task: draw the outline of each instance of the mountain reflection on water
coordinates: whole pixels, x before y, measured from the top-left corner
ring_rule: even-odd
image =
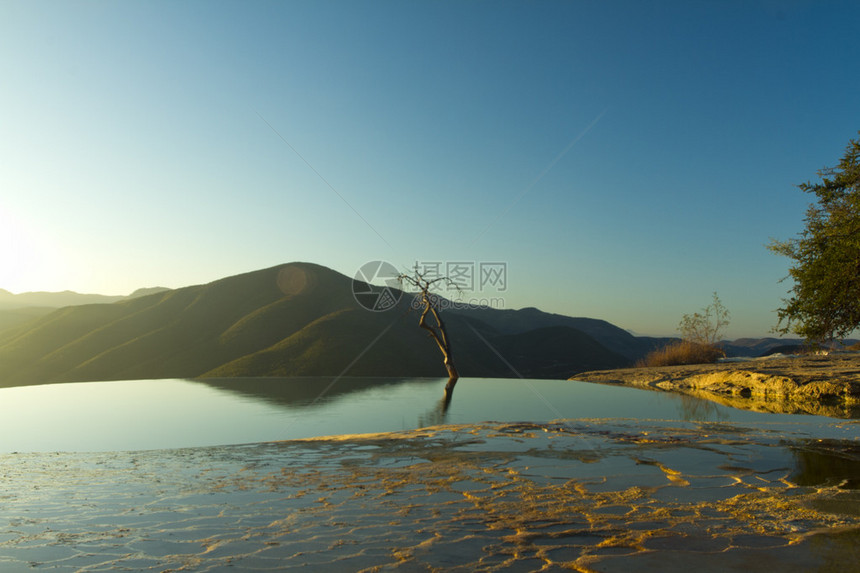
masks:
[[[611,571],[720,570],[841,571],[856,569],[860,536],[860,426],[855,420],[753,412],[678,394],[571,381],[462,379],[447,410],[442,396],[446,379],[292,378],[288,379],[156,380],[55,385],[0,389],[0,460],[5,472],[0,487],[0,569],[24,570],[35,565],[66,570],[150,568],[160,570],[319,566],[336,571],[378,568],[493,570],[569,569]]]
[[[0,452],[25,451],[115,451],[222,445],[306,438],[321,436],[398,431],[442,424],[474,424],[486,421],[546,423],[555,420],[583,420],[676,421],[695,424],[787,424],[817,438],[841,437],[845,430],[833,431],[835,420],[818,416],[770,414],[743,410],[687,395],[573,381],[501,379],[461,379],[448,408],[442,400],[446,378],[376,378],[296,377],[175,380],[146,380],[61,384],[0,389]]]
[[[354,393],[375,389],[383,390],[387,387],[395,387],[410,382],[419,385],[437,386],[438,379],[375,378],[371,377],[337,378],[310,377],[306,378],[251,378],[201,379],[197,381],[225,392],[263,401],[275,405],[297,408],[324,407],[325,404]],[[444,396],[437,401],[429,403],[426,412],[418,416],[417,428],[446,423],[451,400],[451,396]]]
[[[413,379],[362,377],[331,377],[255,378],[207,378],[190,380],[222,391],[260,400],[276,405],[298,407],[320,406],[342,396],[375,388],[383,388],[397,386],[409,381],[417,383],[435,383],[437,379]]]

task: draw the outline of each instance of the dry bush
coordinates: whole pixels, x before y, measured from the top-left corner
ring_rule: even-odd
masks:
[[[702,309],[702,313],[684,314],[678,328],[684,340],[703,345],[714,345],[719,341],[730,320],[730,313],[723,305],[716,292],[714,292],[712,303]]]
[[[725,355],[722,349],[712,344],[701,344],[684,340],[666,346],[650,353],[636,363],[636,367],[652,367],[678,365],[713,363]]]

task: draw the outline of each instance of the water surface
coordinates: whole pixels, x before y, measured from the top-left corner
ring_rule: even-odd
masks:
[[[677,394],[579,382],[461,379],[447,412],[440,405],[445,379],[297,378],[289,379],[166,380],[89,383],[0,389],[0,571],[227,570],[425,570],[754,571],[847,571],[856,569],[860,536],[860,427],[856,420],[752,412]]]
[[[463,379],[458,382],[451,405],[445,413],[440,405],[445,379],[342,378],[302,377],[201,380],[145,380],[60,384],[0,389],[0,452],[97,451],[121,451],[225,445],[336,435],[408,430],[438,424],[469,424],[490,421],[502,422],[595,419],[653,420],[782,426],[812,437],[852,437],[854,424],[816,416],[765,414],[732,408],[701,399],[662,392],[571,381],[496,379]]]

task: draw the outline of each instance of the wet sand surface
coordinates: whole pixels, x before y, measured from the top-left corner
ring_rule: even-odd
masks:
[[[834,420],[823,439],[803,429],[686,422],[578,420],[564,423],[441,426],[415,431],[236,446],[118,453],[7,454],[0,456],[0,571],[292,571],[563,571],[855,571],[860,562],[860,444],[857,422]]]

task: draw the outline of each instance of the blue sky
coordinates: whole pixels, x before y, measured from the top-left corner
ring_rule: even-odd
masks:
[[[180,287],[296,260],[317,262],[351,276],[366,261],[382,259],[406,269],[415,262],[506,262],[508,286],[499,296],[507,309],[534,306],[551,312],[599,318],[643,334],[673,334],[682,314],[699,310],[716,290],[733,315],[729,336],[764,336],[774,324],[789,263],[764,249],[771,237],[788,238],[801,231],[808,198],[795,187],[837,161],[860,128],[860,46],[855,39],[860,7],[856,2],[324,2],[20,2],[0,1],[0,162],[0,287],[11,291],[54,290],[124,294],[143,286]]]

